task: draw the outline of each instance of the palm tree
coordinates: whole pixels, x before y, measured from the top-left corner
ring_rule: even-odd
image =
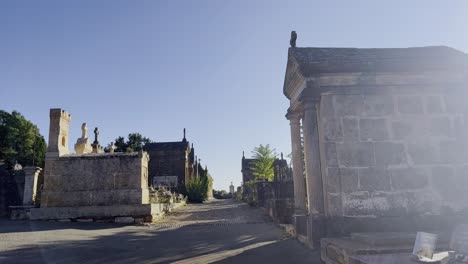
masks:
[[[269,181],[272,181],[274,177],[274,173],[273,164],[275,160],[277,155],[275,149],[271,149],[269,143],[265,146],[261,145],[259,147],[255,147],[252,153],[255,160],[251,163],[253,163],[253,175],[255,176],[256,180],[265,179]]]

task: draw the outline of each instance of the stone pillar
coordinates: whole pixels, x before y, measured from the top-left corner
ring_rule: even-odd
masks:
[[[25,175],[24,190],[23,201],[23,205],[33,205],[37,192],[38,177],[42,169],[38,167],[35,167],[29,166],[24,168]]]
[[[305,188],[304,174],[302,152],[301,142],[300,121],[301,117],[299,113],[289,112],[288,110],[286,117],[290,122],[292,155],[293,173],[294,193],[295,215],[306,215],[306,205],[305,201],[306,197]]]
[[[318,118],[317,113],[318,105],[318,101],[307,98],[302,102],[304,110],[303,123],[304,145],[304,149],[306,173],[306,178],[307,192],[309,211],[309,216],[307,228],[309,242],[311,247],[319,247],[321,233],[323,232],[321,223],[324,213],[324,209],[323,188],[320,164],[319,139],[318,126]]]

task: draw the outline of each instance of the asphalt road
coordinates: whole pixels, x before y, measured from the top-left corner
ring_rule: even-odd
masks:
[[[102,223],[53,222],[33,221],[12,221],[0,218],[0,263],[149,263],[299,263],[319,263],[319,253],[306,248],[294,239],[289,237],[258,210],[247,205],[228,200],[215,200],[205,204],[187,206],[174,211],[158,223],[142,226]]]

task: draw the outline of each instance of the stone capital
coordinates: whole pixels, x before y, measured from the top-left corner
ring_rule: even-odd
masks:
[[[296,111],[294,111],[288,110],[286,116],[285,114],[286,119],[287,119],[292,123],[294,123],[299,122],[302,117],[302,112]]]

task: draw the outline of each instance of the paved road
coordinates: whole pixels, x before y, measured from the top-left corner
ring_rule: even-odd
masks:
[[[205,204],[191,205],[178,209],[157,223],[144,226],[127,226],[107,223],[45,222],[11,221],[0,218],[0,263],[105,263],[109,262],[116,263],[242,263],[320,263],[318,253],[308,250],[294,239],[287,236],[284,232],[262,215],[258,209],[251,208],[247,205],[228,200],[215,200]]]

